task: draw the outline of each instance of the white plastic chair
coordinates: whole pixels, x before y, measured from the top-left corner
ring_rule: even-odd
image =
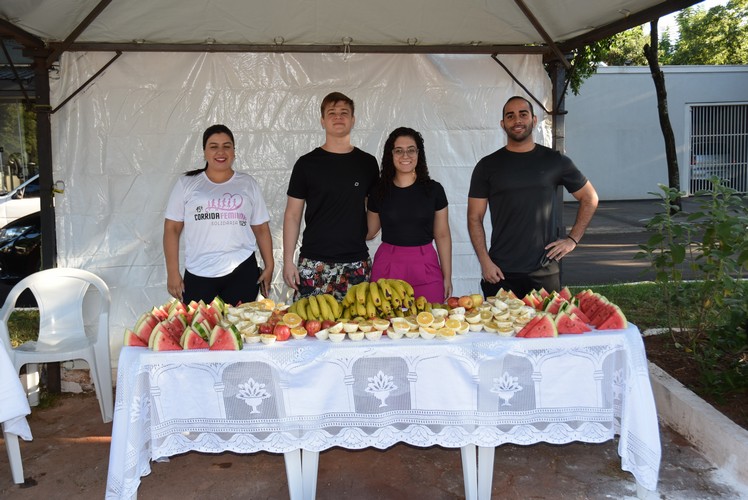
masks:
[[[102,279],[88,271],[70,268],[55,268],[37,272],[25,278],[12,288],[0,312],[0,340],[5,344],[17,373],[25,365],[29,364],[26,372],[35,372],[35,363],[47,363],[83,359],[88,364],[104,422],[110,422],[113,417],[113,397],[109,337],[109,311],[111,299],[108,287]],[[38,341],[28,341],[15,349],[11,347],[7,324],[19,296],[26,289],[31,290],[38,304],[40,320]],[[92,284],[98,291],[98,298],[86,293]],[[95,324],[87,325],[85,321],[93,310]],[[30,390],[27,383],[27,395]]]

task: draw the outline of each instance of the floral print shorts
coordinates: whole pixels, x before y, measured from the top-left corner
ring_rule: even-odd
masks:
[[[295,299],[312,295],[327,293],[331,294],[339,301],[343,299],[349,286],[354,285],[369,279],[371,268],[371,259],[347,263],[331,263],[304,258],[300,258],[297,266],[300,278],[300,282]]]

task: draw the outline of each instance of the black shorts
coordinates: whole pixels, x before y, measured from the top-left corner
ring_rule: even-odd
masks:
[[[214,278],[197,276],[186,270],[184,276],[184,285],[183,302],[188,303],[193,300],[198,301],[202,300],[208,303],[218,296],[227,304],[236,305],[256,300],[259,289],[258,281],[260,272],[254,252],[250,257],[245,260],[228,275]]]

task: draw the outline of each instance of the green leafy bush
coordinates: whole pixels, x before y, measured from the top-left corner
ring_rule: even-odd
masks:
[[[662,193],[656,193],[662,201],[663,212],[648,221],[647,228],[655,232],[635,258],[648,259],[655,269],[655,281],[659,286],[666,305],[667,328],[685,333],[686,345],[680,345],[673,336],[675,346],[691,353],[700,364],[705,388],[717,394],[748,385],[748,291],[744,277],[748,263],[748,207],[744,198],[732,189],[721,184],[717,178],[712,178],[712,190],[696,193],[702,200],[697,211],[689,214],[681,211],[678,202],[683,193],[666,186],[660,186]],[[689,268],[701,278],[691,284],[683,281],[683,271]]]

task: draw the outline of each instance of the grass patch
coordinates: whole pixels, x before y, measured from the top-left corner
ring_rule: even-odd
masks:
[[[30,340],[37,340],[39,327],[39,313],[38,309],[22,309],[20,310],[14,310],[11,314],[8,323],[8,328],[10,336],[11,344],[14,348]]]

